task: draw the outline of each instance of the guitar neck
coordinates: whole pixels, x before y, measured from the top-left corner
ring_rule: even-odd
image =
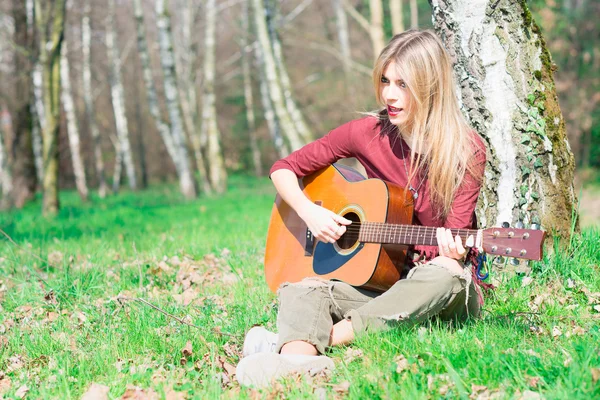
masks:
[[[358,241],[369,243],[417,245],[437,246],[436,232],[437,228],[424,226],[393,224],[370,222],[364,222],[360,224]],[[450,229],[454,238],[457,235],[461,237],[463,244],[468,241],[475,242],[479,231],[474,229]]]

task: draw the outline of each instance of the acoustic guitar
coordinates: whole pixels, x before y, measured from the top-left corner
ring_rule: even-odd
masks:
[[[297,282],[307,277],[341,280],[351,285],[382,292],[386,290],[399,280],[410,245],[426,245],[437,246],[436,227],[413,225],[413,198],[411,192],[397,185],[378,179],[365,179],[361,174],[349,167],[335,164],[302,178],[299,182],[304,194],[314,202],[352,221],[338,241],[334,243],[326,243],[316,240],[304,222],[290,206],[277,195],[272,211],[266,244],[265,265],[265,275],[268,286],[274,293],[283,282]],[[535,260],[541,260],[545,232],[540,230],[505,228],[483,229],[451,229],[453,236],[459,235],[466,244],[489,254]]]

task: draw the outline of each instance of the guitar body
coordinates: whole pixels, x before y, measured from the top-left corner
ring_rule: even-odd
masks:
[[[272,211],[266,244],[265,263],[265,273],[268,286],[274,293],[284,282],[297,282],[308,277],[340,280],[352,285],[375,291],[385,291],[399,280],[404,266],[408,246],[399,244],[361,243],[355,233],[353,238],[348,232],[352,230],[352,224],[348,227],[347,232],[334,244],[320,242],[313,238],[302,219],[277,195]],[[365,221],[398,224],[411,224],[413,216],[413,199],[409,191],[385,181],[374,179],[367,179],[351,168],[336,164],[301,179],[300,184],[306,196],[314,202],[344,217],[357,222]]]

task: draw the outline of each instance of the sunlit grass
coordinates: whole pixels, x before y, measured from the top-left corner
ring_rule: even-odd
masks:
[[[89,203],[81,205],[75,193],[62,193],[62,210],[54,221],[41,218],[39,200],[16,212],[0,214],[0,226],[18,244],[0,240],[0,393],[13,398],[26,385],[29,398],[79,398],[94,382],[110,387],[109,398],[118,398],[134,386],[163,397],[172,389],[191,398],[252,397],[253,391],[239,387],[227,372],[227,364],[236,365],[245,331],[255,323],[275,328],[277,305],[263,278],[264,241],[274,192],[268,180],[237,176],[232,178],[227,195],[184,202],[173,186],[159,186],[140,193],[126,192],[103,200],[93,196]],[[330,352],[337,366],[333,374],[308,380],[287,379],[271,390],[287,397],[344,396],[355,398],[466,398],[496,394],[500,398],[517,398],[530,390],[547,398],[599,398],[600,348],[599,313],[595,308],[600,302],[600,233],[590,228],[575,238],[570,249],[561,248],[542,262],[533,264],[529,277],[493,274],[500,287],[487,299],[482,319],[457,327],[438,322],[360,337],[351,349],[339,348]],[[135,299],[144,299],[189,325],[185,325]],[[191,341],[193,353],[186,358],[181,351]]]

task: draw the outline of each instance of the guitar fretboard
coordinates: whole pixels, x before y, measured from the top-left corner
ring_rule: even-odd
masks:
[[[436,229],[438,228],[413,225],[392,224],[371,222],[363,222],[360,227],[358,240],[362,242],[390,244],[423,245],[437,246]],[[478,231],[474,229],[451,229],[453,237],[459,234],[464,244],[470,236],[476,237]],[[352,223],[351,228],[359,223]]]

